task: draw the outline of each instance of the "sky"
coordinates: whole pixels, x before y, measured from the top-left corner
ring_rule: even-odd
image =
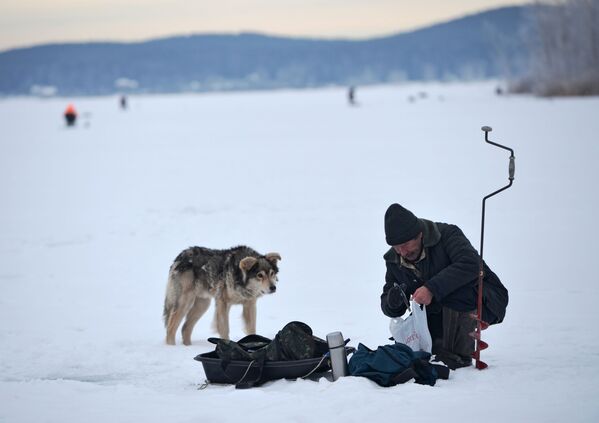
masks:
[[[177,0],[0,0],[0,50],[54,42],[101,41],[135,41],[167,36],[197,33],[233,33],[249,31],[278,35],[338,38],[366,38],[390,34],[420,27],[488,9],[511,5],[529,3],[529,0],[285,0],[201,0],[197,1]]]

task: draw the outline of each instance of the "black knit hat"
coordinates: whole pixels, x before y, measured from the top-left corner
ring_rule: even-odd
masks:
[[[386,240],[387,244],[392,246],[402,244],[415,238],[422,230],[421,224],[418,218],[410,211],[396,203],[389,206],[386,212],[384,221]]]

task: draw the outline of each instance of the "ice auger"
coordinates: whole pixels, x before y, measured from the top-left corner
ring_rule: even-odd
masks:
[[[481,351],[488,348],[488,344],[482,340],[481,332],[488,328],[489,324],[482,320],[483,286],[484,271],[483,258],[484,229],[485,221],[485,204],[487,199],[509,188],[513,183],[515,171],[515,158],[513,149],[507,147],[489,140],[488,135],[493,129],[488,126],[484,126],[480,129],[485,132],[485,141],[490,144],[509,151],[510,152],[508,173],[509,184],[485,196],[482,201],[481,239],[480,244],[480,262],[478,284],[477,313],[471,316],[477,323],[475,330],[469,335],[476,340],[476,345],[475,350],[472,355],[475,360],[475,365],[477,369],[481,370],[489,367],[486,363],[480,360]]]

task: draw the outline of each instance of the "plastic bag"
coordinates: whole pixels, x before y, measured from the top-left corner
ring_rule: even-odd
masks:
[[[428,328],[426,312],[426,307],[411,300],[411,314],[404,319],[403,317],[392,318],[390,322],[390,330],[395,342],[406,344],[414,351],[425,351],[431,354],[432,348],[432,339]]]

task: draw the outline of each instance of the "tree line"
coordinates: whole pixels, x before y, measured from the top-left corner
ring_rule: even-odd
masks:
[[[530,9],[530,29],[526,37],[526,44],[530,52],[528,67],[528,71],[524,77],[512,80],[510,88],[512,92],[530,92],[543,96],[588,95],[599,95],[599,0],[572,0],[535,2]]]

